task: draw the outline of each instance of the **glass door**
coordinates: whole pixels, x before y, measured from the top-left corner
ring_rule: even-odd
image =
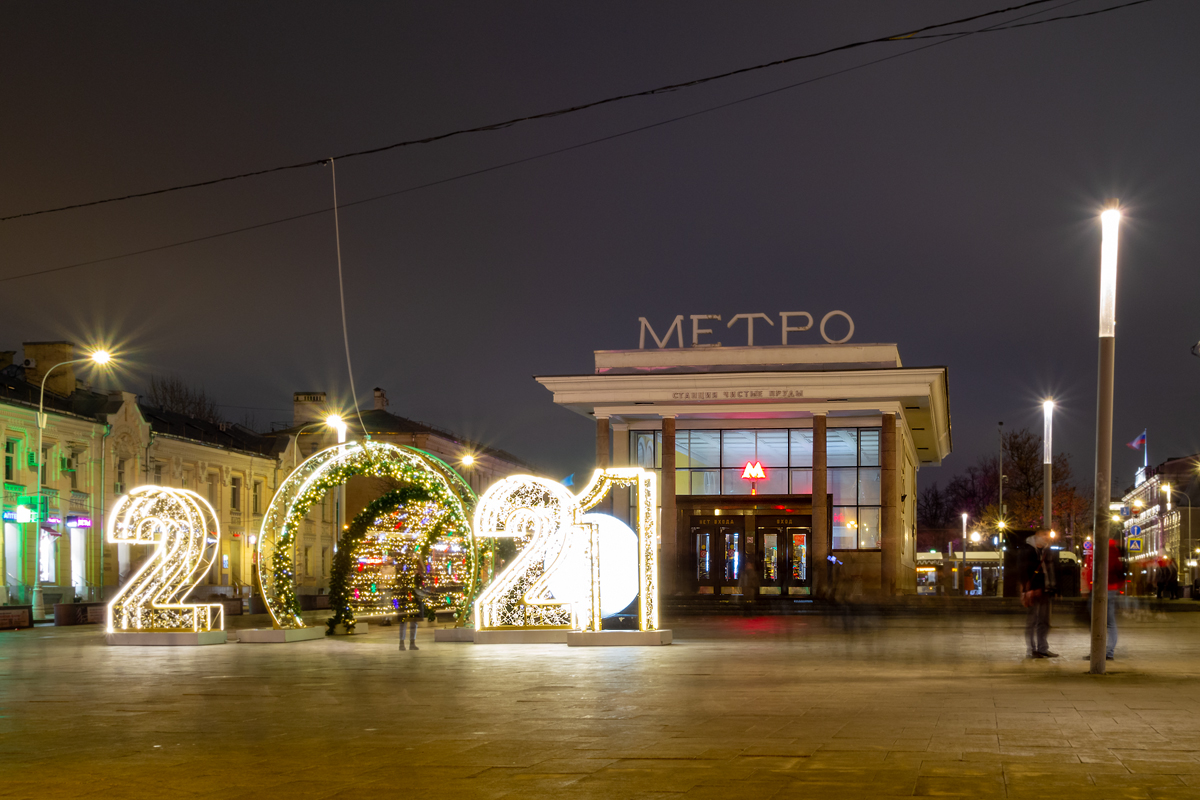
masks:
[[[779,518],[759,517],[756,522],[756,538],[760,584],[759,595],[808,595],[811,590],[811,531],[808,518]]]
[[[744,556],[744,535],[742,531],[740,518],[729,518],[693,517],[690,526],[690,578],[697,594],[731,594],[735,592],[743,568]]]

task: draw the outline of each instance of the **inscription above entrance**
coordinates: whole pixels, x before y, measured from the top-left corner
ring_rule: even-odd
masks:
[[[843,344],[853,336],[855,327],[852,319],[845,311],[835,310],[824,314],[818,327],[822,337],[828,344]],[[661,338],[657,334],[646,317],[639,317],[639,349],[645,349],[647,331],[658,349],[666,349],[674,335],[679,348],[684,348],[684,315],[677,315]],[[789,345],[788,333],[809,331],[814,326],[814,317],[808,312],[779,312],[780,321],[781,345]],[[722,321],[722,316],[717,314],[691,314],[691,347],[720,347],[721,341],[701,341],[701,337],[713,335],[714,330],[700,326],[710,320]],[[729,329],[742,320],[746,320],[747,346],[754,346],[755,323],[757,319],[775,328],[776,322],[764,312],[735,314],[725,325]],[[839,339],[832,339],[827,332],[828,323],[835,317],[843,317],[848,326],[845,336]],[[803,319],[805,324],[795,325],[790,323]]]

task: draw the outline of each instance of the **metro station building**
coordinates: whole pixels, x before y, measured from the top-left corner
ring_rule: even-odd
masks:
[[[537,377],[556,403],[595,421],[597,464],[651,468],[660,475],[660,581],[665,593],[684,596],[742,595],[746,564],[754,564],[759,597],[804,598],[829,587],[842,596],[916,593],[916,475],[921,466],[938,464],[952,451],[946,367],[903,367],[896,344],[829,344],[731,347],[703,346],[594,352],[595,370],[590,374]],[[628,490],[614,494],[612,513],[629,520]]]

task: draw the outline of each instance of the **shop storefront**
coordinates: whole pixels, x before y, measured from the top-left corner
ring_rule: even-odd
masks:
[[[809,596],[827,584],[847,595],[917,592],[915,540],[916,473],[920,466],[940,463],[951,449],[946,368],[903,368],[895,345],[829,345],[668,348],[596,352],[594,374],[536,378],[554,394],[554,402],[596,420],[598,465],[638,465],[660,475],[662,581],[668,592],[679,595]],[[612,512],[627,519],[629,498],[617,493]]]

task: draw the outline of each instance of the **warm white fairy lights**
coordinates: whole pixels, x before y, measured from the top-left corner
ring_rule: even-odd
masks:
[[[203,497],[188,490],[147,485],[134,488],[118,500],[110,514],[107,542],[119,544],[153,545],[156,549],[133,577],[124,584],[107,609],[107,632],[206,631],[223,629],[223,607],[218,604],[191,604],[183,602],[212,563],[219,546],[220,530],[215,511]]]
[[[437,503],[446,511],[441,526],[443,535],[463,537],[468,543],[464,596],[469,598],[474,591],[477,569],[475,542],[467,515],[474,504],[474,494],[464,480],[440,459],[417,449],[370,441],[341,444],[316,453],[299,465],[280,485],[264,515],[258,546],[261,593],[276,628],[304,628],[295,583],[296,569],[301,541],[298,532],[309,509],[323,498],[327,490],[342,485],[352,476],[384,477],[423,489],[431,502]]]
[[[476,538],[531,537],[516,559],[481,593],[474,606],[477,629],[524,628],[571,628],[599,631],[603,616],[621,610],[631,601],[630,584],[639,600],[639,629],[658,629],[657,586],[657,527],[653,473],[637,468],[597,470],[590,484],[576,496],[559,483],[530,476],[512,476],[497,483],[480,498],[474,525]],[[631,487],[636,491],[636,552],[622,545],[622,522],[602,515],[586,514],[616,487]]]

